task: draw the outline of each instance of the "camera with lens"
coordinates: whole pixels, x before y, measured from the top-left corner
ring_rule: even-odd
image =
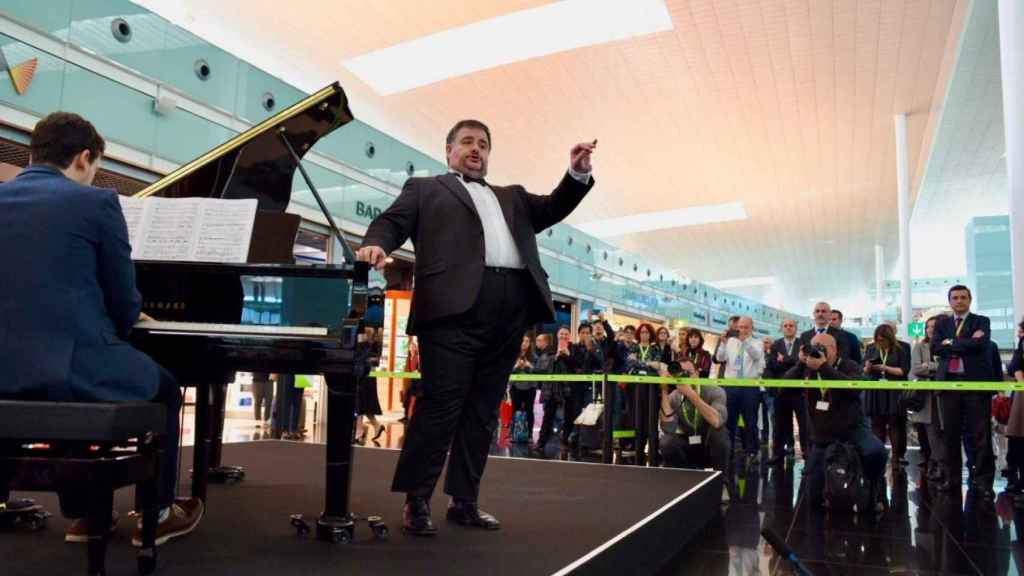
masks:
[[[802,351],[806,357],[818,359],[825,358],[827,354],[826,348],[822,344],[814,343],[809,343],[802,346]]]

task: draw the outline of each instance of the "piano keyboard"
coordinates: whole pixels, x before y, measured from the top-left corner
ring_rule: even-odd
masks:
[[[225,324],[192,322],[152,321],[147,320],[138,322],[134,325],[135,329],[146,330],[155,333],[165,333],[207,335],[227,335],[287,338],[316,337],[327,337],[329,328],[323,327],[279,326],[265,325]]]

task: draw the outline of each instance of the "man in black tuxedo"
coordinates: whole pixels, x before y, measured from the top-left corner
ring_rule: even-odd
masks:
[[[836,340],[838,353],[841,358],[850,359],[849,343],[842,330],[837,329],[831,326],[832,314],[832,310],[830,305],[825,302],[818,302],[814,307],[813,312],[814,328],[808,330],[801,334],[800,339],[801,346],[805,346],[811,343],[814,336],[821,334],[827,334],[831,336]]]
[[[941,317],[936,321],[931,342],[931,353],[938,358],[936,381],[990,381],[993,373],[989,346],[991,333],[989,317],[969,313],[972,296],[967,286],[957,285],[949,289],[948,300],[954,314]],[[939,484],[939,489],[959,491],[961,472],[962,415],[965,414],[975,452],[974,485],[983,501],[990,502],[994,499],[993,486],[995,467],[991,436],[991,392],[976,392],[943,391],[939,393],[946,451],[945,460],[945,478]]]
[[[429,501],[450,450],[445,490],[452,498],[447,513],[448,521],[494,531],[501,526],[496,519],[478,508],[477,499],[500,404],[527,325],[554,320],[554,310],[546,274],[541,265],[535,235],[566,218],[592,188],[591,157],[597,142],[578,144],[571,149],[569,170],[550,196],[529,195],[521,185],[497,186],[485,182],[492,140],[488,127],[477,120],[462,120],[453,127],[445,139],[449,174],[426,178],[409,178],[395,202],[370,225],[357,256],[381,270],[388,254],[411,238],[416,252],[415,285],[407,332],[419,336],[423,394],[412,417],[391,490],[407,494],[403,523],[406,533],[432,536],[437,530],[432,522]]]
[[[810,436],[807,407],[804,401],[804,390],[793,388],[777,388],[775,392],[774,409],[775,419],[773,443],[773,456],[767,463],[772,466],[783,464],[788,448],[794,447],[793,417],[797,418],[800,434],[801,453],[805,459],[809,457],[809,444],[808,440]],[[783,336],[772,344],[767,360],[766,378],[780,379],[799,363],[800,342],[796,336],[797,326],[795,320],[786,318],[781,324]]]
[[[849,355],[848,358],[859,365],[864,363],[861,339],[857,335],[842,328],[844,317],[843,313],[838,309],[832,308],[831,313],[830,326],[839,331],[840,335],[845,341],[845,346]]]

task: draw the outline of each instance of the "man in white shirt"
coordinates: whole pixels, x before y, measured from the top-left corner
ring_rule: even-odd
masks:
[[[736,325],[738,335],[730,338],[719,347],[715,357],[718,362],[725,364],[724,379],[757,379],[761,377],[765,367],[764,349],[761,341],[753,336],[753,320],[749,317],[741,317]],[[757,427],[757,415],[760,392],[758,387],[733,387],[725,386],[727,397],[728,428],[732,447],[735,454],[735,439],[740,417],[743,421],[742,445],[745,451],[748,466],[755,463],[759,449]]]

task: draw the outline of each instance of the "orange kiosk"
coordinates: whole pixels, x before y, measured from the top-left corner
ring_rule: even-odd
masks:
[[[387,290],[384,294],[383,342],[380,368],[389,372],[400,372],[405,370],[408,355],[409,337],[405,332],[411,307],[412,291]],[[395,410],[396,399],[400,405],[403,380],[389,377],[387,381],[387,411]]]

